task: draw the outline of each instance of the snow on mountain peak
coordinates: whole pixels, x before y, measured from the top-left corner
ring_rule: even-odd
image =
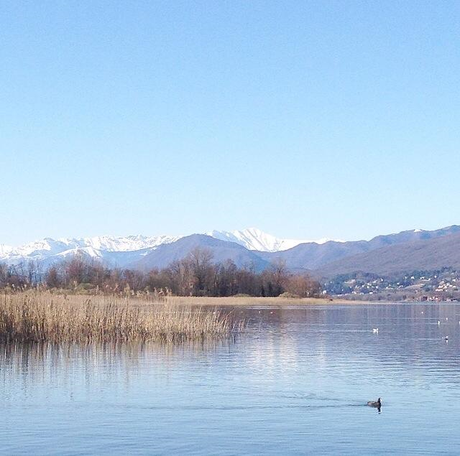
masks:
[[[152,237],[137,235],[135,236],[116,237],[114,236],[103,236],[87,238],[64,238],[56,239],[46,238],[42,240],[33,242],[17,247],[13,247],[0,245],[0,260],[9,263],[19,263],[23,261],[37,260],[46,262],[53,258],[60,259],[80,253],[92,258],[96,258],[106,260],[110,260],[116,253],[142,252],[146,250],[152,250],[160,245],[175,242],[182,236],[168,236],[164,235]],[[114,261],[119,262],[123,262],[123,258],[118,255]]]
[[[114,236],[104,236],[76,239],[59,239],[59,241],[67,245],[77,248],[83,248],[90,247],[95,250],[100,250],[108,252],[123,252],[134,251],[153,248],[162,244],[174,242],[182,236],[172,236],[162,235],[150,237],[141,235],[133,235],[131,236],[116,237]]]
[[[303,243],[315,243],[322,244],[329,241],[329,239],[322,239],[317,241],[281,239],[264,232],[257,228],[252,227],[242,230],[236,230],[231,232],[225,231],[212,231],[206,234],[218,239],[237,243],[251,250],[270,252],[275,252],[287,250]]]
[[[131,236],[103,236],[83,238],[63,238],[57,239],[47,238],[17,247],[13,247],[5,245],[0,245],[0,262],[15,264],[25,261],[37,260],[47,265],[57,260],[61,260],[79,253],[91,258],[99,259],[110,265],[123,267],[130,264],[140,257],[144,256],[161,245],[175,242],[184,236],[170,236],[166,235],[154,236],[133,235]],[[302,243],[310,242],[323,243],[329,241],[325,239],[314,241],[281,239],[266,233],[257,228],[252,227],[243,230],[227,231],[212,231],[205,234],[220,240],[237,243],[250,250],[269,252],[277,252],[292,248]]]

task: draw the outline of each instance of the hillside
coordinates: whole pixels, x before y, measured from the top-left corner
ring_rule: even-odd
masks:
[[[385,247],[339,260],[331,263],[315,271],[315,276],[328,278],[342,274],[358,272],[374,273],[383,276],[419,270],[437,270],[445,267],[460,268],[460,233],[445,236]]]
[[[174,261],[179,260],[187,256],[193,249],[202,248],[210,250],[213,255],[213,262],[218,263],[227,260],[231,260],[239,267],[253,265],[258,272],[268,267],[268,262],[259,257],[257,254],[236,243],[218,240],[210,236],[195,234],[190,236],[184,237],[173,243],[159,246],[157,249],[149,253],[143,258],[130,266],[137,269],[146,270],[154,268],[165,268]]]
[[[289,268],[294,271],[305,270],[315,270],[331,263],[360,254],[373,251],[384,247],[401,245],[422,240],[426,240],[435,239],[451,235],[456,233],[460,233],[460,226],[453,226],[432,231],[416,230],[404,231],[396,234],[382,235],[375,237],[369,241],[356,241],[342,242],[330,241],[323,244],[312,243],[300,244],[288,250],[274,253],[263,252],[259,255],[269,262],[275,259],[280,259],[284,260]]]

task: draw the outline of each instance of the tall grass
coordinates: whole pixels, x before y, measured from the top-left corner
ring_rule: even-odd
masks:
[[[195,308],[164,304],[139,305],[143,303],[119,298],[71,296],[54,295],[44,292],[3,295],[0,302],[0,342],[19,342],[84,343],[103,342],[146,342],[150,341],[170,343],[177,343],[189,340],[198,340],[227,337],[241,326],[232,322],[229,316],[216,311],[204,311]]]

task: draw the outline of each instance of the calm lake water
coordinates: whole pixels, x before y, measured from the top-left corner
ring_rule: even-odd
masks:
[[[10,455],[92,454],[125,455],[145,454],[172,455],[259,455],[346,454],[460,455],[460,306],[445,304],[400,305],[373,305],[270,309],[256,308],[244,311],[250,322],[247,333],[230,342],[176,347],[139,346],[53,349],[49,347],[0,347],[0,453]],[[381,396],[383,405],[380,413],[364,404]]]

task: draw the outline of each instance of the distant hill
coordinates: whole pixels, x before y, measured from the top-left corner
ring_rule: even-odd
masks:
[[[323,244],[310,243],[302,244],[285,251],[273,253],[264,252],[260,252],[259,256],[268,262],[271,262],[279,259],[285,261],[288,268],[294,271],[310,270],[318,268],[330,262],[369,250],[368,241],[340,242],[330,241]]]
[[[330,263],[314,272],[317,276],[327,278],[336,276],[340,274],[348,274],[358,272],[374,273],[382,276],[386,276],[401,273],[417,271],[441,269],[445,267],[460,268],[460,233],[439,237],[435,237],[403,244],[390,246],[359,254]]]
[[[232,260],[239,268],[248,265],[253,265],[257,271],[261,271],[267,267],[269,263],[260,257],[255,253],[238,244],[231,242],[219,240],[207,235],[194,234],[180,239],[174,243],[161,245],[153,251],[149,253],[143,258],[129,266],[139,269],[146,270],[154,268],[165,268],[175,260],[179,260],[185,257],[195,248],[204,248],[210,250],[213,255],[213,262],[218,263],[227,260]]]
[[[185,257],[193,248],[204,247],[212,251],[214,255],[214,261],[219,262],[231,259],[239,266],[247,264],[254,264],[258,270],[263,269],[273,261],[279,259],[285,261],[288,268],[293,271],[313,271],[318,270],[322,273],[327,270],[327,265],[331,265],[331,272],[335,268],[340,269],[342,264],[349,264],[353,270],[353,262],[347,263],[347,259],[361,258],[362,255],[387,248],[393,247],[395,254],[400,246],[448,237],[460,232],[460,226],[453,226],[434,231],[426,231],[416,230],[387,235],[378,236],[369,241],[362,241],[344,242],[330,241],[323,244],[313,243],[303,243],[285,251],[273,252],[264,252],[249,250],[234,242],[219,240],[207,235],[193,235],[182,238],[175,242],[162,245],[146,255],[142,260],[132,264],[133,267],[144,269],[155,267],[165,267],[173,261]],[[366,270],[367,265],[363,265],[364,271],[371,272]]]
[[[369,252],[389,246],[401,245],[422,240],[426,240],[435,239],[451,235],[456,233],[460,233],[460,226],[454,226],[432,231],[417,230],[405,231],[395,234],[377,236],[369,241],[358,241],[342,242],[330,241],[323,244],[312,243],[300,244],[288,250],[274,253],[264,252],[258,253],[262,258],[269,262],[279,258],[285,261],[288,266],[291,270],[314,270],[319,269],[328,264],[363,253]]]

